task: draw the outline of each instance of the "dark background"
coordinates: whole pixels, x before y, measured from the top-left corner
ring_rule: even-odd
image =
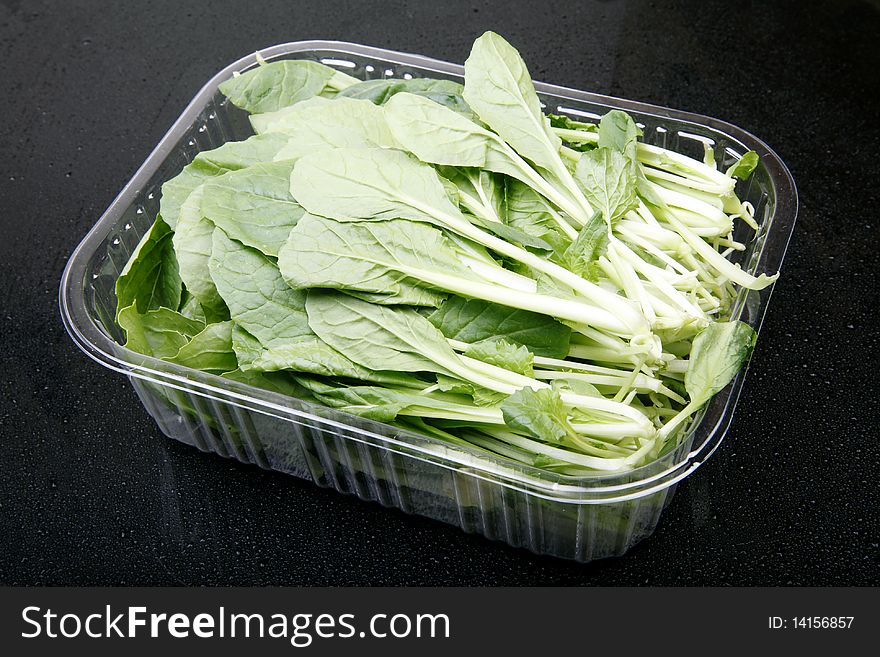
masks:
[[[878,363],[878,97],[880,93],[880,3],[854,0],[833,2],[586,2],[339,2],[39,2],[0,0],[0,539],[0,584],[222,584],[497,585],[533,584],[836,585],[880,583],[877,372]],[[583,566],[535,555],[318,488],[311,484],[206,455],[162,437],[123,377],[99,367],[76,349],[63,330],[57,308],[57,287],[66,258],[204,82],[229,61],[277,42],[316,38],[348,40],[462,62],[474,38],[488,28],[500,32],[522,51],[535,79],[712,115],[742,126],[767,141],[790,165],[802,199],[799,220],[729,436],[712,460],[681,486],[656,533],[623,557]]]

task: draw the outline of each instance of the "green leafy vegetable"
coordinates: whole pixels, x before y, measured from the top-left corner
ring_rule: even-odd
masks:
[[[233,323],[229,320],[208,325],[200,332],[193,336],[191,340],[180,348],[174,356],[164,359],[177,364],[199,370],[211,371],[218,373],[228,372],[237,369],[237,360],[232,345],[232,337]]]
[[[551,113],[546,115],[551,127],[555,128],[571,130],[580,130],[592,132],[596,132],[598,128],[595,124],[591,123],[579,122],[565,115],[556,115]]]
[[[426,98],[464,115],[471,116],[472,112],[462,96],[463,86],[459,83],[448,80],[424,78],[407,79],[387,79],[369,80],[352,85],[338,94],[337,98],[347,97],[367,100],[378,105],[384,105],[390,98],[399,93],[409,93]]]
[[[702,404],[726,386],[739,371],[750,356],[756,341],[755,331],[744,322],[718,322],[707,327],[694,340],[690,355],[690,365],[685,377],[685,385],[692,402]]]
[[[197,299],[186,291],[185,292],[179,311],[184,317],[204,323],[208,323],[208,319],[203,308]]]
[[[607,251],[609,240],[609,232],[608,227],[601,210],[596,212],[589,222],[580,231],[577,238],[567,249],[564,254],[564,260],[569,269],[585,278],[592,280],[598,280],[601,273],[598,263],[599,258]]]
[[[222,373],[222,377],[228,379],[299,399],[313,399],[312,395],[303,387],[297,383],[292,375],[286,372],[274,372],[244,371],[238,369]]]
[[[549,202],[532,188],[520,181],[508,178],[505,185],[505,222],[518,230],[539,238],[550,245],[556,254],[564,252],[572,240],[576,239],[578,232]]]
[[[306,214],[292,231],[279,256],[278,265],[288,284],[295,289],[318,287],[370,293],[374,302],[437,306],[445,296],[441,292],[443,280],[434,280],[433,274],[441,270],[446,277],[460,276],[465,280],[459,284],[466,287],[469,280],[478,280],[470,270],[460,264],[449,242],[441,232],[428,225],[395,220],[384,222],[339,222]]]
[[[475,41],[470,55],[465,64],[465,99],[478,115],[524,158],[549,171],[554,171],[562,164],[558,152],[561,145],[560,139],[550,130],[526,66],[518,52],[500,36],[492,32],[487,32]]]
[[[638,203],[636,191],[636,177],[628,159],[618,152],[606,147],[601,147],[581,155],[576,168],[576,177],[582,187],[584,194],[592,206],[601,212],[607,223],[613,226],[615,222],[629,211],[636,208]]]
[[[423,418],[438,418],[475,423],[503,424],[501,413],[496,409],[475,408],[467,397],[439,393],[427,394],[418,393],[408,390],[370,386],[334,387],[327,386],[315,396],[322,402],[343,411],[380,421],[389,422],[401,415]]]
[[[343,221],[399,218],[419,222],[429,222],[448,229],[559,280],[584,295],[592,303],[529,297],[521,293],[515,297],[507,293],[503,299],[486,289],[468,296],[480,296],[499,303],[508,303],[515,307],[546,313],[575,322],[598,326],[619,334],[630,335],[644,331],[643,320],[625,300],[546,260],[474,226],[451,202],[435,170],[402,153],[380,149],[342,149],[305,157],[296,163],[291,179],[291,191],[300,204],[311,213]],[[461,293],[453,280],[446,290]]]
[[[502,338],[486,340],[469,345],[463,355],[530,377],[533,377],[533,355],[524,345],[515,345]]]
[[[551,389],[534,390],[530,388],[523,388],[507,398],[501,407],[505,423],[513,430],[517,430],[540,440],[559,443],[565,438],[577,434],[568,421],[568,413],[559,393]]]
[[[251,113],[260,113],[274,111],[318,95],[326,88],[336,74],[335,70],[316,62],[301,60],[286,60],[261,65],[222,83],[218,89],[235,105]]]
[[[502,173],[515,173],[515,169],[502,152],[503,147],[493,134],[469,118],[421,96],[409,93],[401,93],[394,96],[385,106],[385,114],[394,138],[407,150],[423,161],[441,165],[484,168]]]
[[[258,251],[229,238],[223,230],[215,229],[209,269],[219,292],[228,306],[234,322],[256,338],[263,347],[270,348],[276,345],[313,337],[305,310],[305,293],[288,288],[276,265]]]
[[[637,139],[643,135],[642,131],[627,113],[617,110],[612,110],[603,116],[598,127],[598,147],[606,147],[622,154],[635,161],[636,155]]]
[[[601,118],[598,128],[598,146],[608,148],[621,154],[628,160],[638,193],[645,201],[659,208],[666,208],[666,203],[662,196],[652,187],[638,161],[638,138],[643,136],[643,132],[629,115],[619,110],[613,110]]]
[[[284,243],[290,231],[302,215],[303,210],[290,193],[290,176],[293,164],[285,161],[276,163],[260,164],[226,174],[205,184],[202,193],[201,212],[204,217],[235,239],[270,256],[277,256],[280,245]]]
[[[503,339],[526,347],[536,355],[562,359],[568,354],[571,328],[545,315],[503,306],[483,300],[451,296],[435,311],[427,319],[449,339],[467,343],[499,340]]]
[[[178,309],[181,297],[181,282],[172,242],[172,231],[160,216],[138,244],[116,282],[117,316],[127,307],[134,304],[137,312],[142,314],[148,311],[160,308]]]
[[[360,380],[401,382],[401,377],[360,367],[318,338],[311,329],[305,307],[305,293],[288,288],[274,263],[258,251],[231,240],[219,227],[214,234],[210,269],[218,289],[227,304],[236,327],[232,334],[233,347],[242,370],[276,371],[287,370],[330,376],[341,376]],[[388,368],[379,367],[375,370],[384,370]]]
[[[735,177],[744,180],[749,178],[759,163],[759,158],[756,152],[752,151],[748,151],[733,165],[724,173],[729,177]]]
[[[314,98],[278,112],[251,116],[251,122],[258,133],[277,133],[287,136],[287,144],[274,156],[276,160],[286,159],[294,160],[308,153],[339,147],[367,147],[372,146],[393,147],[397,144],[387,124],[384,111],[368,101],[349,98],[342,98],[331,101],[323,98]]]
[[[534,187],[540,193],[574,217],[588,217],[587,209],[572,197],[581,195],[576,185],[560,160],[558,164],[565,179],[560,190],[554,173],[546,174],[535,169],[498,135],[466,117],[427,99],[412,94],[402,93],[395,96],[385,107],[388,124],[399,144],[424,162],[439,165],[482,168],[489,171],[508,175]]]
[[[738,219],[758,230],[754,206],[736,195],[736,178],[746,179],[760,163],[756,153],[748,152],[724,174],[707,147],[703,161],[646,142],[635,115],[612,109],[595,122],[544,113],[525,63],[513,46],[489,31],[476,40],[465,67],[464,83],[426,78],[361,81],[315,61],[266,61],[220,85],[229,102],[247,111],[256,136],[199,153],[180,173],[163,184],[159,213],[116,281],[117,320],[130,350],[226,379],[230,387],[248,385],[320,405],[430,436],[421,448],[430,451],[452,444],[463,459],[491,455],[496,470],[511,462],[574,477],[636,468],[674,449],[688,420],[735,377],[751,354],[756,334],[747,325],[731,320],[741,288],[762,289],[779,276],[748,272],[726,256],[746,249],[732,231]],[[283,461],[301,459],[279,436],[270,447]]]
[[[374,370],[383,369],[391,364],[395,370],[406,372],[436,372],[452,375],[457,366],[457,356],[439,332],[415,310],[403,307],[393,309],[343,295],[312,290],[307,295],[306,308],[311,329],[330,345],[363,367]]]
[[[225,316],[228,311],[214,284],[207,265],[211,254],[214,225],[211,221],[203,217],[201,206],[204,189],[201,184],[190,195],[181,207],[178,223],[172,238],[180,277],[185,285],[188,292],[199,305],[203,318]]]
[[[139,313],[133,303],[119,312],[117,319],[119,326],[124,330],[126,337],[126,347],[139,353],[158,358],[173,358],[191,339],[205,328],[204,323],[189,319],[177,312],[163,307]]]
[[[689,365],[685,378],[685,387],[691,401],[661,429],[661,436],[666,437],[686,419],[700,408],[717,393],[729,384],[751,356],[757,337],[755,331],[748,325],[740,321],[711,323],[694,339],[689,360]]]
[[[176,228],[179,213],[182,205],[194,189],[211,178],[258,163],[272,160],[279,149],[287,143],[287,136],[270,132],[269,134],[256,135],[239,142],[228,142],[215,149],[202,152],[176,176],[163,184],[160,205],[160,213],[171,228]]]

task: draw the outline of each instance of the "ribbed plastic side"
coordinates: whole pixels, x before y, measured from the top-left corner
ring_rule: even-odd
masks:
[[[208,452],[291,474],[360,498],[458,526],[465,531],[535,552],[584,562],[622,554],[653,532],[673,488],[634,500],[611,504],[572,504],[547,500],[469,474],[402,456],[384,448],[353,440],[350,436],[243,409],[232,404],[132,376],[131,381],[145,407],[165,435]]]

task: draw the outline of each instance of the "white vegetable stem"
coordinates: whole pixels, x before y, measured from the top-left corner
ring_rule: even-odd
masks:
[[[466,369],[455,374],[467,379],[467,371],[480,374],[482,380],[474,382],[501,393],[511,394],[525,387],[530,387],[537,390],[551,387],[550,385],[532,378],[465,356],[459,356]],[[649,436],[654,434],[653,426],[644,414],[629,405],[599,397],[586,396],[563,391],[559,394],[565,403],[575,407],[621,416],[634,421],[638,435]]]
[[[676,231],[694,250],[705,262],[729,279],[740,285],[749,289],[759,290],[771,285],[779,276],[778,272],[770,277],[762,273],[759,277],[754,277],[743,270],[737,265],[726,259],[700,237],[688,228],[673,215],[667,215],[665,218]]]
[[[599,307],[582,302],[514,289],[490,283],[483,283],[436,271],[401,265],[395,267],[403,273],[429,284],[462,296],[483,299],[507,306],[549,315],[575,322],[601,327],[614,333],[625,335],[630,332],[628,326],[610,312]]]
[[[527,162],[509,145],[499,137],[493,136],[496,145],[517,167],[523,173],[524,181],[580,224],[584,225],[592,214],[592,210],[582,195],[570,173],[560,161],[559,168],[565,172],[565,177],[560,180],[565,186],[566,193],[562,193],[550,183]],[[559,176],[559,172],[553,171],[554,175]]]
[[[728,193],[733,192],[735,181],[713,168],[708,166],[704,163],[679,153],[656,146],[640,142],[637,145],[637,159],[644,164],[663,170],[669,170],[682,176],[715,183],[720,189],[724,189]],[[554,132],[565,141],[572,143],[597,143],[599,139],[598,132],[553,128]]]
[[[496,265],[488,264],[481,260],[465,254],[458,254],[464,264],[478,275],[492,282],[517,291],[533,294],[537,293],[537,284],[533,279],[520,275]]]
[[[650,333],[650,327],[641,313],[631,305],[630,301],[587,280],[560,266],[495,236],[468,222],[464,216],[458,217],[425,206],[417,198],[407,198],[406,202],[428,215],[437,218],[452,230],[500,254],[516,260],[536,270],[546,274],[566,286],[573,289],[598,306],[595,310],[613,321],[597,324],[594,318],[588,321],[558,314],[556,304],[567,306],[575,302],[565,302],[561,300],[538,307],[525,308],[535,311],[601,327],[623,336],[632,337]],[[465,296],[476,296],[466,292]]]

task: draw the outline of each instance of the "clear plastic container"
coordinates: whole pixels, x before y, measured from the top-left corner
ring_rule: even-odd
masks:
[[[539,553],[585,562],[622,553],[653,532],[678,482],[688,476],[717,450],[731,421],[746,370],[708,404],[680,446],[657,461],[630,472],[581,478],[554,474],[420,435],[137,354],[119,345],[123,337],[115,322],[115,280],[158,211],[161,184],[178,173],[197,153],[253,134],[245,113],[227,103],[216,87],[234,73],[257,65],[252,54],[223,69],[207,83],[73,253],[61,280],[60,303],[64,324],[77,345],[96,361],[129,377],[143,404],[165,435],[209,452],[312,480],[319,485],[441,521]],[[756,236],[740,225],[736,238],[749,243],[739,262],[751,273],[778,271],[796,219],[797,197],[791,174],[775,153],[753,135],[717,119],[540,83],[535,85],[549,112],[596,118],[614,107],[628,111],[644,128],[644,140],[702,159],[704,142],[712,144],[720,166],[727,166],[749,149],[757,151],[762,162],[750,180],[737,191],[754,205],[760,230]],[[419,56],[341,42],[305,41],[274,46],[259,53],[266,59],[306,59],[319,61],[362,79],[430,76],[461,80],[464,67]],[[773,287],[758,292],[741,290],[734,314],[759,330]]]

